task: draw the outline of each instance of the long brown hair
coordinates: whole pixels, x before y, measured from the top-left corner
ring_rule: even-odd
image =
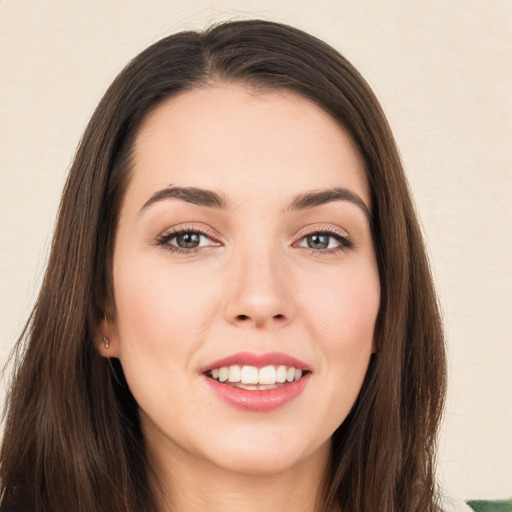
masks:
[[[347,60],[324,42],[292,27],[265,21],[254,20],[222,23],[201,32],[186,31],[165,38],[145,50],[124,69],[109,88],[92,117],[80,143],[63,194],[47,270],[38,300],[17,347],[17,360],[7,404],[4,440],[0,456],[1,506],[7,512],[18,510],[95,512],[102,511],[136,512],[156,510],[136,404],[128,388],[118,361],[101,358],[94,345],[99,323],[113,306],[111,269],[113,245],[119,209],[130,174],[130,156],[140,123],[150,111],[171,95],[216,81],[231,81],[264,88],[292,90],[316,103],[348,130],[363,159],[371,194],[373,234],[381,285],[381,303],[375,332],[377,346],[362,389],[349,416],[333,435],[331,465],[324,492],[325,509],[358,512],[437,511],[434,475],[436,436],[444,399],[446,381],[444,342],[439,312],[423,242],[397,149],[383,112],[368,85]]]

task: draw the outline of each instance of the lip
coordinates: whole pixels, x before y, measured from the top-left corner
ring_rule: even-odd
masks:
[[[256,412],[269,412],[280,408],[299,396],[304,390],[308,383],[311,376],[311,368],[305,363],[287,354],[276,352],[257,354],[249,352],[239,352],[211,363],[201,369],[202,377],[209,388],[216,396],[225,402],[241,410]],[[210,370],[232,365],[264,367],[270,365],[283,365],[309,372],[299,380],[285,383],[277,388],[264,390],[247,390],[222,383],[205,375]]]
[[[300,379],[290,383],[286,383],[277,388],[265,390],[248,390],[221,383],[203,374],[203,378],[206,384],[215,395],[225,402],[239,409],[255,412],[268,412],[273,411],[282,407],[297,397],[302,393],[309,381],[312,373],[308,373]]]
[[[261,354],[257,354],[249,352],[240,352],[216,361],[208,365],[201,369],[201,373],[204,373],[213,369],[225,366],[239,365],[241,366],[246,365],[251,366],[262,367],[270,365],[283,365],[293,367],[305,371],[311,371],[311,368],[305,363],[287,354],[278,352],[272,352]]]

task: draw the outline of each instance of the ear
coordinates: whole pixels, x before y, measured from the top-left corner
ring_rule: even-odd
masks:
[[[111,316],[109,320],[106,316],[99,324],[96,334],[95,345],[100,355],[106,358],[119,358],[120,354],[120,350],[118,330],[115,321]]]

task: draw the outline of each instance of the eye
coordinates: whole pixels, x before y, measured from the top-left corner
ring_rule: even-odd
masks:
[[[354,245],[352,241],[348,237],[336,232],[330,232],[320,231],[308,234],[302,237],[295,245],[297,247],[309,248],[316,252],[332,253],[334,252],[350,250]]]
[[[197,232],[188,232],[177,235],[167,242],[181,248],[186,249],[196,248],[200,246],[202,242],[204,246],[204,240],[202,239],[208,238],[203,235]]]
[[[186,229],[175,230],[168,232],[161,236],[156,240],[156,244],[172,252],[185,253],[193,253],[202,248],[210,246],[218,246],[220,244],[212,239],[209,235],[199,230],[186,228]]]

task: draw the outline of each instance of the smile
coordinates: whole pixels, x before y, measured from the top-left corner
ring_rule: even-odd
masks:
[[[302,379],[303,371],[292,366],[280,365],[270,365],[259,368],[255,366],[246,365],[242,366],[238,365],[231,365],[213,369],[207,372],[207,376],[219,382],[228,384],[238,388],[253,390],[274,389],[287,382],[290,383]]]
[[[310,380],[312,373],[311,369],[304,363],[290,356],[280,353],[257,354],[247,353],[239,353],[215,362],[202,370],[204,381],[212,392],[223,401],[239,409],[256,412],[264,412],[276,410],[299,396],[304,390]]]

